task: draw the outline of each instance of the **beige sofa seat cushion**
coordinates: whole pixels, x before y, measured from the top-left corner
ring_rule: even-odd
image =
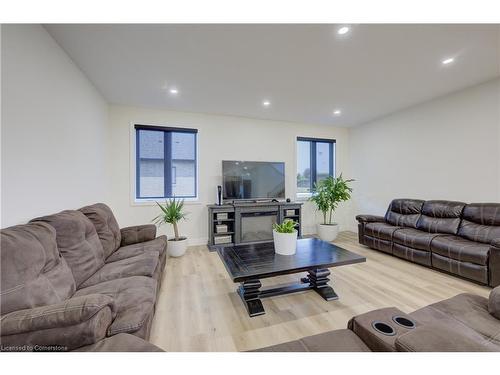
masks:
[[[131,245],[123,246],[114,252],[111,256],[106,259],[106,263],[114,262],[133,257],[147,253],[156,252],[160,254],[160,259],[166,255],[167,243],[167,236],[161,236],[152,240],[133,244]]]
[[[103,248],[96,231],[93,225],[87,217],[79,211],[72,210],[68,210],[55,214],[38,218],[32,220],[32,222],[44,222],[55,228],[57,245],[60,252],[65,259],[71,269],[76,282],[77,287],[79,286],[99,269],[104,265],[104,253]]]
[[[84,288],[111,280],[119,279],[134,276],[144,276],[153,277],[159,261],[159,253],[156,251],[151,251],[129,258],[124,259],[114,262],[104,264],[100,269],[80,285],[79,288]]]
[[[143,338],[147,338],[145,333],[148,333],[148,325],[154,313],[157,283],[154,279],[142,276],[135,276],[126,278],[113,280],[102,283],[78,290],[74,296],[80,296],[97,293],[106,295],[114,299],[116,310],[116,317],[108,329],[108,336],[114,335],[120,333],[130,333],[138,335]]]
[[[76,297],[57,304],[37,307],[32,309],[14,311],[1,317],[1,335],[2,346],[8,350],[17,347],[32,346],[59,346],[58,350],[64,351],[95,343],[104,338],[114,316],[114,300],[108,296],[96,294]]]
[[[104,339],[94,344],[79,348],[74,351],[89,352],[163,352],[162,349],[138,337],[128,334],[122,333]]]
[[[103,203],[99,203],[91,205],[79,209],[92,223],[94,226],[101,242],[104,252],[105,258],[111,255],[115,250],[119,248],[121,241],[121,232],[115,216],[109,207]]]
[[[460,330],[464,333],[470,330],[469,335],[476,333],[486,340],[500,347],[500,321],[488,312],[488,299],[477,295],[467,293],[463,293],[449,299],[444,300],[417,310],[410,314],[413,318],[423,324],[440,323],[447,324],[451,321],[461,325]]]
[[[40,222],[15,226],[1,230],[1,260],[0,289],[1,299],[0,303],[2,315],[13,311],[58,303],[71,297],[75,291],[75,282],[73,275],[64,258],[61,257],[57,248],[55,229],[47,224]]]

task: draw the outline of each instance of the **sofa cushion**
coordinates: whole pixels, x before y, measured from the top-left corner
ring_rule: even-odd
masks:
[[[394,199],[389,206],[385,216],[386,221],[391,224],[395,226],[399,226],[410,227],[416,228],[416,224],[420,216],[421,210],[424,202],[423,200],[409,199]]]
[[[500,287],[495,287],[490,293],[488,301],[488,310],[491,315],[500,320]]]
[[[483,337],[485,343],[488,342],[498,346],[500,343],[500,327],[499,320],[490,314],[488,310],[488,299],[477,295],[467,293],[463,293],[456,296],[430,305],[419,309],[409,315],[424,325],[432,323],[440,323],[444,325],[449,325],[451,320],[454,327],[461,326],[460,330],[464,333],[469,330],[474,331],[469,334],[477,333]]]
[[[79,211],[68,210],[55,214],[38,218],[32,220],[32,222],[44,221],[56,229],[56,239],[59,250],[71,269],[76,282],[77,287],[80,285],[104,265],[104,253],[101,242],[93,225],[87,217]]]
[[[122,333],[101,340],[94,344],[82,347],[74,350],[80,352],[163,352],[162,349],[140,338],[133,335]]]
[[[142,276],[135,276],[126,278],[113,280],[98,284],[78,290],[74,296],[80,296],[97,293],[107,295],[114,299],[116,310],[116,317],[108,330],[108,335],[112,335],[120,333],[131,333],[147,339],[142,333],[148,332],[147,327],[154,313],[157,283],[154,279]]]
[[[467,262],[482,265],[487,265],[490,246],[482,243],[470,241],[458,236],[446,235],[436,237],[432,240],[431,247],[432,252],[443,256],[463,262]]]
[[[401,352],[482,352],[499,351],[499,347],[486,341],[483,337],[470,330],[462,331],[458,325],[455,330],[452,326],[440,323],[430,323],[419,327],[404,334],[397,338],[395,344],[397,350]]]
[[[13,311],[58,303],[71,297],[75,291],[75,283],[72,273],[65,260],[61,257],[57,248],[55,229],[47,224],[41,222],[15,226],[1,230],[1,259],[0,263],[1,267],[0,291],[1,295],[0,306],[2,315]]]
[[[395,231],[393,235],[393,242],[412,248],[421,250],[430,251],[431,242],[440,234],[423,232],[423,231],[411,228],[403,228]]]
[[[299,340],[292,341],[254,350],[254,352],[370,352],[369,348],[364,343],[354,332],[348,329],[339,329],[303,338]]]
[[[79,209],[92,223],[96,230],[102,245],[104,252],[105,258],[111,255],[115,250],[119,248],[121,241],[121,232],[119,226],[113,213],[109,207],[101,202],[96,204],[87,206]]]
[[[142,242],[120,247],[119,249],[114,252],[111,256],[106,259],[106,263],[114,262],[146,253],[149,252],[155,252],[159,253],[161,258],[166,252],[167,244],[167,240],[166,236],[161,236],[150,241]]]
[[[117,279],[133,276],[145,276],[152,277],[156,269],[159,262],[159,252],[149,252],[133,257],[124,259],[119,261],[107,263],[89,278],[82,283],[79,288],[83,288],[107,281]]]
[[[420,217],[417,222],[417,229],[431,233],[441,233],[456,234],[460,223],[462,212],[466,203],[453,201],[435,200],[433,201],[426,201],[423,205]]]
[[[114,316],[114,302],[111,297],[100,294],[91,294],[91,295],[75,297],[56,304],[37,307],[32,309],[18,310],[2,316],[1,322],[2,346],[13,346],[58,345],[63,350],[69,350],[94,343],[104,338]]]
[[[500,203],[473,203],[465,206],[462,217],[463,217],[462,221],[460,225],[458,235],[463,237],[472,241],[481,242],[489,244],[495,239],[500,238]]]
[[[364,229],[365,235],[373,237],[379,239],[388,240],[392,240],[394,232],[400,228],[387,223],[374,222],[366,224]]]

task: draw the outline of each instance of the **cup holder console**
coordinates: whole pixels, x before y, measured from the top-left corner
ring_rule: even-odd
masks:
[[[416,326],[415,322],[410,319],[406,317],[400,316],[393,316],[392,319],[395,323],[399,325],[408,329],[414,329]]]
[[[394,336],[396,333],[394,329],[389,325],[386,323],[379,321],[375,321],[371,323],[374,330],[384,335],[389,336]]]

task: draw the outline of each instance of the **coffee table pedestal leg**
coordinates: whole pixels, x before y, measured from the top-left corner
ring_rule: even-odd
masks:
[[[242,283],[237,290],[247,310],[250,317],[252,317],[260,315],[265,314],[264,308],[261,301],[259,297],[260,293],[260,288],[262,285],[259,280],[249,280]]]
[[[307,279],[310,284],[311,288],[314,290],[327,301],[336,300],[339,298],[333,289],[333,288],[328,285],[330,272],[327,268],[321,269],[309,270]]]

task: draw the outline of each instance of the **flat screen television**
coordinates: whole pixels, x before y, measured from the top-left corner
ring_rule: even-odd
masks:
[[[223,198],[226,200],[233,200],[246,199],[250,200],[265,199],[277,199],[285,197],[285,166],[284,162],[266,162],[244,161],[222,161],[223,183]]]

